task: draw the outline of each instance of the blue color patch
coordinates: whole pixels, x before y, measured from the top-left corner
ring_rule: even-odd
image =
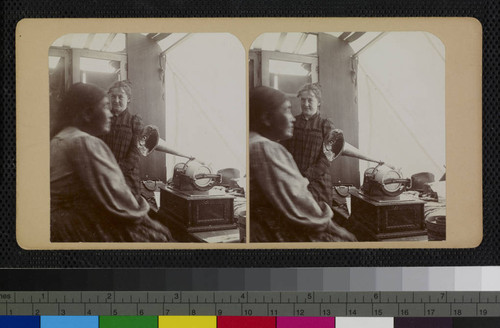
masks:
[[[40,328],[40,317],[36,316],[0,316],[0,327],[3,328]]]

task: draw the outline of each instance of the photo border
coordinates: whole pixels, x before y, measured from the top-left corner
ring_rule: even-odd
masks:
[[[449,18],[220,18],[216,20],[208,18],[84,19],[25,19],[19,22],[16,31],[16,108],[17,186],[17,239],[22,248],[43,250],[58,249],[213,249],[324,249],[471,248],[476,247],[481,243],[483,230],[482,217],[482,96],[481,72],[482,66],[482,25],[476,18]],[[257,36],[265,32],[293,32],[297,31],[320,32],[349,31],[425,31],[436,35],[446,47],[446,113],[447,205],[447,241],[411,242],[301,243],[259,243],[235,244],[161,243],[48,243],[50,214],[49,186],[48,79],[47,49],[57,37],[67,33],[118,32],[127,33],[164,32],[225,32],[234,34],[242,43],[246,51],[247,61],[250,45]],[[47,108],[37,112],[37,108]],[[467,155],[462,155],[465,148]]]

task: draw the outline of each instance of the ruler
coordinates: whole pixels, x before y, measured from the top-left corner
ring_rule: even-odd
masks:
[[[96,316],[119,315],[144,315],[153,316],[176,315],[243,316],[299,316],[316,317],[323,316],[340,317],[344,316],[357,317],[500,317],[500,292],[437,292],[433,291],[413,292],[340,292],[236,291],[62,291],[0,291],[0,315],[92,315]]]

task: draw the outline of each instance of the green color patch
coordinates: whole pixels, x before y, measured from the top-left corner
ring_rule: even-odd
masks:
[[[99,327],[102,328],[158,328],[158,316],[99,316]]]

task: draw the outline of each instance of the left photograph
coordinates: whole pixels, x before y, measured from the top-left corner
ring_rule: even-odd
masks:
[[[230,33],[80,33],[61,35],[50,47],[48,53],[50,116],[50,243],[92,242],[239,243],[246,241],[246,89],[245,51],[239,40]]]

